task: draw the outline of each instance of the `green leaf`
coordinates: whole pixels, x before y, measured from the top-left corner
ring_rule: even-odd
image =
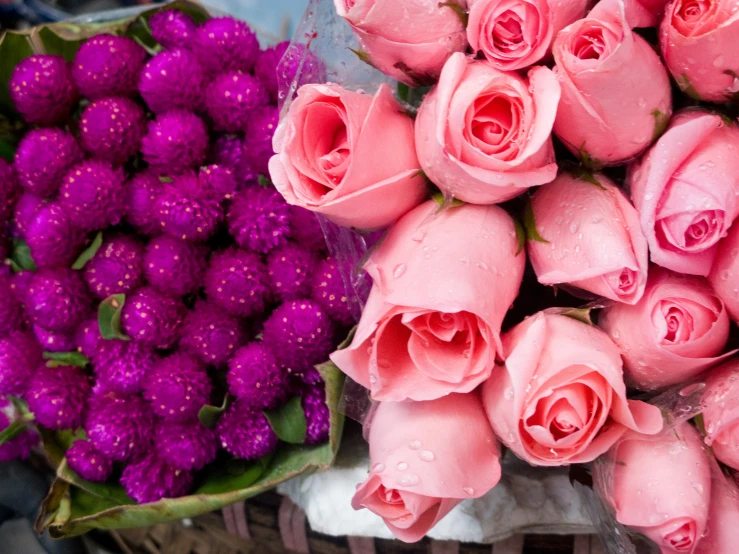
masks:
[[[703,415],[704,414],[700,413],[694,417],[693,420],[694,421],[697,428],[700,432],[701,434],[705,436],[706,435],[706,431],[705,426]]]
[[[271,180],[267,176],[260,174],[258,177],[258,184],[263,187],[266,188],[273,188],[274,186]]]
[[[369,54],[363,51],[350,48],[348,49],[355,54],[361,61],[374,68],[377,69],[370,57]]]
[[[100,333],[103,339],[110,340],[116,339],[121,340],[130,340],[130,338],[121,331],[121,315],[126,299],[126,294],[115,294],[105,299],[100,305],[98,311],[98,322]]]
[[[33,54],[33,47],[29,36],[25,33],[21,33],[13,31],[7,31],[0,35],[0,111],[5,110],[14,110],[10,96],[9,85],[10,78],[15,67],[24,59]]]
[[[514,217],[513,220],[515,228],[516,236],[518,244],[516,255],[517,256],[524,250],[526,242],[526,232],[524,227],[520,220],[516,217]]]
[[[579,149],[578,155],[581,161],[583,166],[590,171],[594,171],[603,167],[602,162],[592,157],[585,149],[585,142]]]
[[[441,2],[437,5],[440,7],[446,7],[452,9],[457,15],[464,26],[467,27],[469,19],[469,15],[465,8],[453,1],[447,2]]]
[[[450,200],[441,193],[435,193],[432,197],[439,207],[439,209],[450,207],[457,207],[461,206],[465,203],[457,198],[453,198]]]
[[[26,271],[36,271],[37,267],[31,255],[30,249],[27,243],[21,239],[15,239],[13,242],[13,251],[11,255],[11,259],[19,269]]]
[[[206,470],[206,476],[202,485],[195,490],[193,494],[223,494],[235,490],[244,489],[253,485],[263,475],[266,465],[258,461],[254,462],[248,462],[241,460],[229,460],[227,466],[224,468],[218,464],[209,466]]]
[[[426,180],[428,181],[428,178],[424,171],[421,169],[419,169],[416,173],[412,175],[412,178],[418,177],[422,177]]]
[[[173,178],[165,176],[160,176],[159,179],[160,182],[165,183],[171,183],[173,182]]]
[[[677,79],[678,84],[682,91],[687,95],[695,100],[701,101],[701,98],[697,91],[686,74],[683,73],[681,77]]]
[[[285,405],[275,410],[267,411],[263,412],[273,430],[280,440],[290,444],[303,444],[307,433],[307,425],[305,416],[300,397],[294,397],[288,401]]]
[[[523,224],[526,234],[527,240],[544,243],[548,243],[550,242],[541,236],[536,228],[535,215],[534,215],[530,199],[527,199],[525,209],[524,207]]]
[[[655,124],[653,133],[652,137],[652,141],[656,141],[665,131],[669,123],[669,116],[657,109],[653,110],[655,111],[650,112],[655,119]]]
[[[81,38],[77,39],[64,38],[57,33],[52,26],[41,26],[38,31],[38,36],[47,54],[52,54],[59,55],[65,58],[68,62],[72,62],[83,41]]]
[[[8,142],[0,139],[0,158],[1,158],[9,162],[13,162],[15,153],[15,148]]]
[[[202,425],[210,429],[215,428],[220,418],[231,403],[232,399],[231,395],[226,394],[221,406],[204,405],[199,411],[198,416],[199,421]]]
[[[0,432],[0,446],[12,440],[21,434],[27,427],[27,423],[23,421],[19,420],[14,420],[11,424]]]
[[[61,463],[65,456],[66,452],[74,441],[80,439],[84,439],[85,435],[84,431],[65,430],[63,431],[52,431],[40,426],[37,429],[42,438],[44,449],[47,456],[52,463],[57,466]]]
[[[554,308],[553,312],[576,320],[589,325],[593,325],[591,317],[592,308],[570,308],[558,309]]]
[[[398,96],[403,102],[408,103],[410,95],[410,87],[404,83],[398,82],[397,87]]]
[[[596,186],[602,190],[607,190],[598,180],[593,174],[592,172],[588,170],[584,167],[577,167],[572,169],[572,173],[573,177]]]
[[[98,232],[94,239],[88,248],[84,250],[73,264],[71,269],[77,270],[81,270],[95,255],[101,246],[103,241],[103,236],[102,232]]]
[[[84,368],[90,363],[88,358],[79,352],[74,351],[74,352],[43,352],[43,359],[51,360],[46,363],[47,367],[74,366]]]

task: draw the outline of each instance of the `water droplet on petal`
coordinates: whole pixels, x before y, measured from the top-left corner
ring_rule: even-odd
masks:
[[[405,487],[410,487],[418,485],[420,483],[420,479],[417,475],[413,474],[405,474],[398,482],[399,485]]]
[[[405,462],[400,461],[396,466],[399,471],[404,471],[408,469],[409,465]]]
[[[461,490],[468,496],[473,496],[474,494],[474,489],[470,487],[465,487]]]
[[[393,271],[393,275],[396,279],[401,277],[406,271],[407,269],[407,265],[403,263],[401,263],[395,267]]]
[[[424,461],[429,462],[434,461],[435,457],[434,453],[428,450],[423,450],[419,452],[419,458]]]
[[[371,471],[373,473],[380,473],[384,471],[386,467],[384,464],[380,463],[376,463],[376,464],[372,466]]]
[[[417,450],[421,448],[422,444],[423,443],[419,440],[414,440],[409,443],[408,447],[412,450]]]

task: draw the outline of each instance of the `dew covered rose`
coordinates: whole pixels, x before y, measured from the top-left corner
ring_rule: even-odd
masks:
[[[727,237],[721,241],[708,278],[716,293],[723,301],[730,316],[735,322],[739,322],[739,226],[732,226]]]
[[[705,380],[706,387],[702,402],[705,407],[703,411],[703,420],[706,433],[706,443],[712,447],[715,457],[725,464],[739,471],[739,359],[733,359],[712,370]]]

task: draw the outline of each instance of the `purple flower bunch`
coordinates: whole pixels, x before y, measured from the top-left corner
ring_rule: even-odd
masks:
[[[276,76],[286,43],[262,52],[250,27],[232,18],[216,18],[198,26],[183,12],[166,9],[150,19],[152,34],[164,49],[151,57],[131,38],[100,34],[83,43],[71,64],[57,56],[33,55],[16,66],[9,89],[18,112],[35,128],[22,137],[12,164],[0,160],[0,250],[12,258],[13,270],[0,273],[0,394],[25,399],[37,425],[52,430],[85,430],[67,452],[68,466],[86,480],[104,482],[116,474],[130,496],[141,503],[188,494],[198,472],[214,461],[220,449],[246,461],[264,457],[280,443],[263,411],[279,409],[292,397],[300,396],[307,421],[307,445],[328,441],[329,415],[323,383],[313,366],[325,361],[353,321],[338,267],[327,257],[321,228],[314,214],[288,205],[264,180],[278,118]],[[30,431],[0,447],[0,460],[26,455],[38,438]],[[227,394],[232,400],[213,430],[198,420],[202,406],[220,403]],[[0,395],[0,431],[12,423]],[[297,68],[297,56],[293,67],[282,63],[280,80]],[[66,124],[78,113],[79,124]]]

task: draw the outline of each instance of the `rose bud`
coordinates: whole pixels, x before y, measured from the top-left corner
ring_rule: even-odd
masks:
[[[288,202],[325,215],[340,225],[369,229],[381,228],[389,225],[422,201],[427,191],[413,144],[413,121],[401,108],[393,97],[389,87],[383,84],[374,97],[347,90],[337,85],[307,85],[302,87],[274,136],[274,149],[277,154],[270,159],[269,170],[275,186]]]
[[[703,419],[706,435],[705,442],[712,447],[715,458],[739,472],[739,359],[733,359],[712,370],[705,381],[706,387],[702,402],[704,406],[703,413]]]
[[[736,4],[730,0],[696,1],[679,0],[670,3],[662,20],[659,35],[661,52],[668,68],[684,93],[694,98],[719,103],[729,101],[739,89],[735,72],[739,65],[739,51],[736,47],[736,37],[739,30],[739,20],[736,16]]]
[[[459,13],[466,9],[467,0],[459,0],[452,5],[446,5],[436,0],[416,0],[412,2],[399,2],[395,0],[333,0],[338,15],[348,21],[359,41],[362,52],[367,55],[372,65],[389,76],[410,86],[431,85],[438,77],[445,62],[453,52],[465,52],[467,44],[466,30]]]
[[[436,400],[423,402],[383,402],[379,404],[369,426],[369,437],[371,468],[369,477],[359,485],[352,501],[352,507],[356,510],[366,508],[381,517],[395,537],[405,542],[416,542],[464,499],[481,497],[497,484],[501,475],[499,446],[486,419],[477,393],[465,394],[452,394]]]
[[[500,330],[503,318],[517,296],[523,275],[525,256],[516,254],[517,244],[513,221],[502,209],[492,206],[463,205],[440,211],[437,203],[432,200],[416,208],[399,221],[374,251],[365,266],[374,283],[356,333],[350,346],[331,355],[331,359],[350,377],[371,391],[372,397],[377,401],[430,400],[455,392],[465,393],[473,390],[491,375],[497,355],[501,354]]]
[[[739,322],[739,226],[733,226],[729,231],[728,236],[721,241],[708,278],[716,293],[724,303],[729,315],[735,322]]]
[[[649,146],[672,114],[671,88],[668,74],[658,55],[647,41],[632,31],[631,27],[644,24],[628,17],[623,0],[603,0],[583,19],[569,26],[559,33],[553,47],[556,64],[555,70],[562,88],[562,94],[553,131],[572,152],[596,165],[617,164],[634,157]]]
[[[711,493],[711,469],[708,455],[703,449],[698,432],[691,425],[684,423],[653,437],[630,433],[610,451],[608,460],[595,465],[594,478],[605,498],[614,509],[617,521],[644,535],[656,543],[663,554],[693,553],[705,531]]]
[[[512,71],[528,67],[549,56],[552,43],[560,30],[584,16],[589,0],[513,0],[467,0],[470,7],[467,29],[467,37],[474,52],[481,51],[490,64],[503,71]]]
[[[605,452],[630,429],[650,435],[657,433],[663,428],[660,409],[640,401],[627,400],[623,379],[620,352],[606,334],[594,326],[561,314],[540,312],[516,326],[503,337],[502,357],[506,360],[505,366],[497,368],[483,387],[483,403],[496,435],[517,455],[532,465],[553,466],[590,462]]]
[[[735,480],[727,477],[716,467],[713,471],[713,478],[710,505],[706,535],[701,539],[694,554],[731,554],[736,551],[736,546],[739,542],[739,527],[737,523],[739,519],[739,489]]]
[[[638,214],[628,200],[613,182],[602,174],[594,174],[597,185],[578,179],[564,172],[553,182],[538,189],[531,199],[531,208],[537,232],[547,243],[534,240],[528,241],[528,252],[539,282],[546,285],[567,284],[603,297],[633,305],[642,297],[647,280],[648,260],[647,243],[639,228]]]
[[[708,274],[716,253],[718,241],[726,235],[738,213],[737,194],[739,187],[739,173],[735,168],[736,153],[739,149],[739,126],[723,124],[720,116],[698,110],[682,112],[673,118],[666,132],[646,154],[629,168],[629,179],[632,199],[639,214],[642,229],[648,241],[652,262],[677,272],[704,276]]]
[[[503,202],[521,194],[528,188],[550,182],[556,177],[557,167],[550,137],[560,95],[560,86],[551,70],[543,67],[533,67],[525,79],[513,73],[503,73],[483,61],[474,61],[460,53],[452,56],[445,66],[438,84],[424,99],[417,116],[415,131],[416,148],[421,166],[428,178],[445,192],[467,202],[486,204]]]
[[[730,321],[723,303],[704,278],[677,274],[653,265],[650,271],[648,283],[644,295],[636,305],[617,303],[607,306],[600,314],[598,324],[611,338],[621,350],[627,381],[630,385],[643,390],[652,390],[686,381],[710,367],[719,363],[734,352],[720,356],[728,340]]]

